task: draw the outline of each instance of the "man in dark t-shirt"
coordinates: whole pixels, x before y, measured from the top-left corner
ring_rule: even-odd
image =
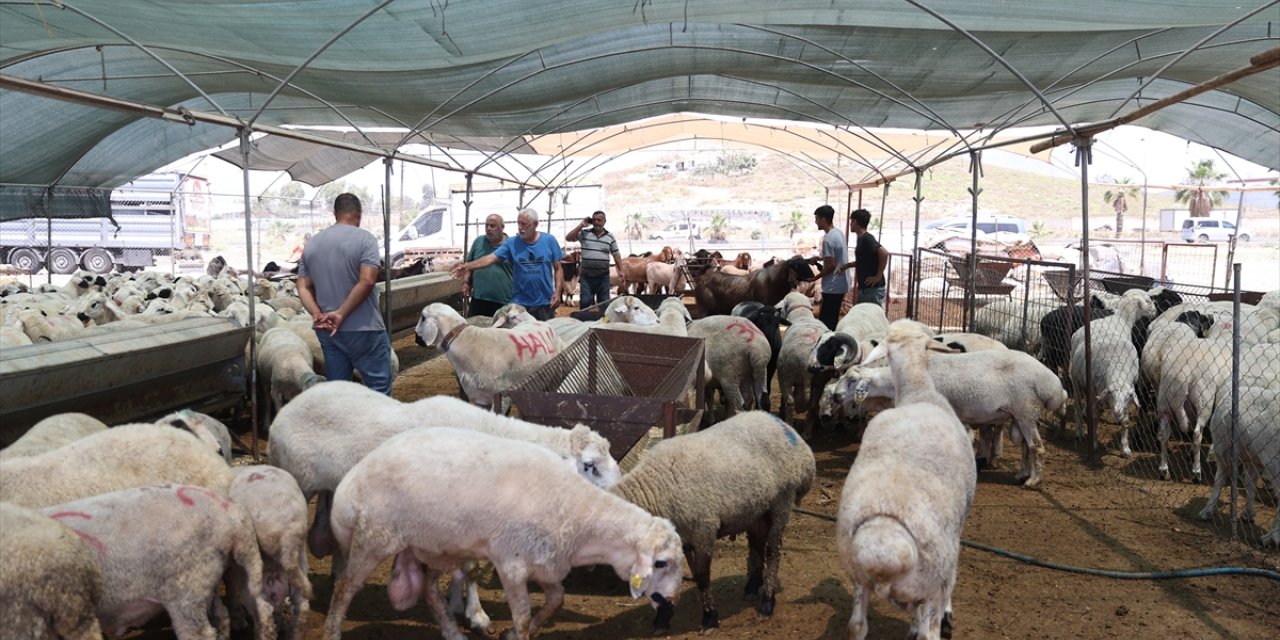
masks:
[[[855,268],[854,283],[857,287],[856,303],[871,302],[884,307],[885,287],[885,279],[884,275],[889,255],[872,234],[867,231],[870,222],[871,214],[866,209],[858,209],[851,213],[852,222],[850,227],[857,237],[853,261],[840,266],[841,272],[851,267]]]

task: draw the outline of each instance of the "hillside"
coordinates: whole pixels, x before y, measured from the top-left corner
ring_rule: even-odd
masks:
[[[647,232],[662,225],[659,212],[692,209],[761,209],[774,211],[772,222],[763,227],[767,238],[786,237],[780,226],[794,212],[802,212],[805,230],[812,230],[812,210],[824,201],[824,187],[779,153],[755,153],[758,164],[749,174],[735,177],[695,175],[691,172],[648,172],[641,167],[605,174],[606,208],[620,228],[629,215],[640,213]],[[1067,177],[1050,177],[986,163],[980,181],[979,208],[985,213],[1001,213],[1025,217],[1029,227],[1041,221],[1047,233],[1057,236],[1078,235],[1080,182]],[[921,221],[969,213],[972,205],[968,190],[972,183],[967,160],[957,159],[927,171],[922,184]],[[884,209],[885,226],[894,230],[900,223],[909,231],[914,220],[913,181],[909,178],[892,183]],[[1245,225],[1259,237],[1280,236],[1280,216],[1275,208],[1245,207]],[[1090,185],[1090,225],[1115,224],[1114,210],[1103,198],[1105,187]],[[1156,231],[1161,208],[1186,208],[1174,202],[1172,194],[1153,192],[1148,195],[1147,220],[1148,232]],[[1142,215],[1141,196],[1126,213],[1123,237],[1137,237]],[[862,205],[876,217],[880,215],[882,188],[862,192]],[[841,211],[848,192],[833,189],[830,194],[831,204]],[[753,225],[732,220],[737,235],[745,237]],[[674,163],[675,156],[656,161]],[[1109,231],[1101,231],[1107,238],[1114,235]],[[856,192],[853,204],[858,205]]]

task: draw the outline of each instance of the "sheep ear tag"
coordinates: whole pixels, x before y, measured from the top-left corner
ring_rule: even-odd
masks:
[[[630,590],[633,598],[639,598],[645,594],[642,589],[644,582],[644,577],[637,573],[632,575],[630,579]]]
[[[836,355],[833,360],[833,365],[836,367],[840,367],[844,359],[843,355]]]
[[[856,385],[854,393],[854,399],[856,404],[862,404],[869,395],[869,386],[866,380],[862,380]]]

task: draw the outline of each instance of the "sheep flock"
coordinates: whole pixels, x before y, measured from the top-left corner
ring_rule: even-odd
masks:
[[[379,566],[391,566],[385,594],[396,611],[416,606],[445,640],[501,634],[504,640],[532,638],[575,607],[564,583],[575,567],[594,567],[591,587],[632,598],[657,634],[717,631],[725,599],[712,574],[718,539],[744,537],[748,553],[742,593],[762,628],[798,595],[786,593],[788,551],[804,543],[786,536],[801,500],[820,491],[832,502],[833,578],[848,586],[852,602],[836,606],[841,636],[862,640],[882,622],[868,614],[873,595],[910,615],[908,638],[949,638],[976,618],[953,604],[964,523],[981,504],[983,470],[998,475],[1005,433],[1021,453],[1011,481],[1033,492],[1055,482],[1044,442],[1055,424],[1065,441],[1080,441],[1086,393],[1118,428],[1114,456],[1150,460],[1159,482],[1213,482],[1199,518],[1214,518],[1227,484],[1243,479],[1246,520],[1258,516],[1258,493],[1280,486],[1280,290],[1233,316],[1230,303],[1186,302],[1165,288],[1098,295],[1085,307],[994,303],[975,314],[972,332],[940,331],[908,319],[892,321],[875,305],[855,305],[832,331],[816,319],[813,298],[800,290],[695,319],[677,297],[652,310],[635,296],[619,296],[593,321],[562,316],[542,323],[515,304],[477,322],[438,302],[422,308],[414,347],[457,373],[460,396],[386,397],[355,382],[324,380],[323,354],[289,282],[260,281],[252,291],[238,274],[226,272],[193,278],[146,273],[105,277],[77,273],[65,287],[0,293],[0,324],[5,352],[210,314],[244,326],[254,304],[259,415],[268,443],[261,457],[231,450],[243,444],[219,417],[188,410],[112,426],[83,413],[57,413],[0,451],[0,629],[18,639],[119,637],[165,613],[180,640],[237,637],[343,638],[345,618]],[[701,340],[705,350],[703,388],[690,389],[681,402],[706,401],[706,416],[671,438],[646,440],[631,465],[600,426],[527,422],[500,397],[592,331],[623,331],[642,341],[657,335]],[[811,438],[834,423],[847,424],[860,440],[856,456],[842,463],[843,490],[821,488]],[[500,585],[507,607],[491,618],[478,591],[490,571]],[[1239,419],[1231,420],[1234,334],[1239,333]],[[683,598],[702,607],[697,628],[672,621]],[[312,562],[328,557],[332,588],[318,589]],[[1260,541],[1280,548],[1280,516],[1275,516]],[[323,623],[306,623],[316,607],[326,612]],[[771,402],[775,372],[781,405]],[[1192,460],[1186,473],[1169,460]]]

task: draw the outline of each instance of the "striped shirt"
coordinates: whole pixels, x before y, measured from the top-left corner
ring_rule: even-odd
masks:
[[[579,234],[578,239],[581,251],[581,266],[585,275],[602,275],[607,273],[613,254],[619,252],[618,246],[613,235],[608,231],[598,236],[590,229],[586,229]]]

